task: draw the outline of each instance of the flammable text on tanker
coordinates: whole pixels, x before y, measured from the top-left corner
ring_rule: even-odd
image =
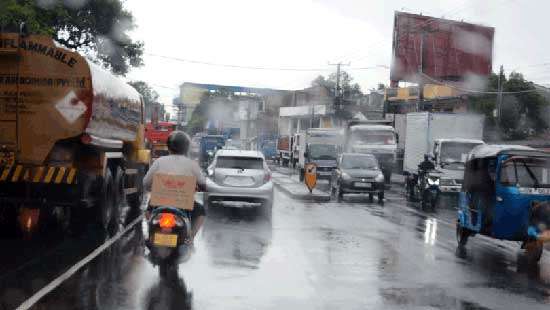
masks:
[[[77,62],[76,58],[70,57],[61,49],[47,46],[37,43],[31,41],[21,40],[18,46],[16,39],[4,39],[0,41],[0,48],[10,48],[15,49],[20,48],[28,51],[38,53],[50,57],[63,63],[67,65],[72,68]]]

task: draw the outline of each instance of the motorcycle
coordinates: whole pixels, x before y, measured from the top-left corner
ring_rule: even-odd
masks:
[[[191,235],[191,228],[192,228],[190,211],[180,209],[171,207],[155,207],[147,217],[148,238],[146,241],[146,245],[149,251],[148,257],[152,264],[159,266],[159,273],[162,278],[168,275],[173,269],[177,269],[177,265],[188,260],[192,252],[192,245],[188,241]]]
[[[420,201],[421,203],[422,210],[427,210],[429,207],[432,211],[436,208],[440,195],[440,190],[439,186],[440,182],[440,171],[432,170],[415,177],[411,182],[407,182],[408,188],[409,197],[414,201]]]

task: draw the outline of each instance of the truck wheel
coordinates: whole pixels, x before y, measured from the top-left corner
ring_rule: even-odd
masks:
[[[98,223],[103,232],[108,233],[112,222],[113,221],[115,204],[113,189],[114,187],[114,181],[110,169],[106,169],[105,175],[102,182],[100,192],[100,196],[98,208]]]
[[[110,227],[110,233],[114,234],[114,233],[118,232],[121,222],[121,210],[126,203],[126,196],[124,191],[125,187],[125,183],[124,181],[125,177],[123,169],[119,166],[117,166],[113,183],[112,193],[114,197],[113,212],[111,222],[109,223]]]
[[[13,205],[7,204],[3,205],[3,209],[0,213],[0,237],[14,237],[17,232],[18,225],[17,216],[17,208]]]
[[[138,172],[136,176],[134,176],[133,184],[136,189],[137,187],[137,192],[129,195],[127,197],[127,202],[131,209],[137,209],[141,206],[144,197],[143,178],[145,174],[145,167],[141,166],[137,168]]]
[[[70,223],[69,230],[71,235],[75,236],[79,236],[83,233],[86,228],[86,212],[84,212],[89,210],[85,210],[81,207],[77,208],[71,208],[70,213]]]
[[[302,182],[304,181],[305,177],[305,171],[304,169],[300,169],[299,176],[299,181]]]
[[[117,167],[114,179],[114,188],[113,192],[115,196],[115,204],[116,206],[120,206],[126,203],[126,198],[124,193],[125,185],[125,177],[123,169],[121,167]]]

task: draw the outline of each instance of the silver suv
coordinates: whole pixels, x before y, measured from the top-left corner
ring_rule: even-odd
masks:
[[[271,178],[271,172],[266,163],[263,154],[257,151],[234,150],[222,149],[217,152],[213,161],[207,169],[208,176],[207,181],[207,192],[205,193],[204,202],[207,205],[217,204],[228,205],[229,202],[237,202],[260,203],[264,211],[271,213],[271,209],[273,201],[273,184]],[[241,206],[244,204],[230,204],[233,205]]]

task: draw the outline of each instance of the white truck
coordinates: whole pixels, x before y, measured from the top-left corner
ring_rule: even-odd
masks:
[[[295,156],[299,170],[300,181],[304,180],[304,168],[307,163],[312,163],[316,164],[317,178],[331,180],[332,171],[337,167],[337,158],[342,149],[343,143],[343,130],[335,128],[309,128],[306,132],[295,135],[296,147],[295,151]]]
[[[292,166],[293,156],[292,157],[293,141],[293,137],[288,135],[284,135],[279,137],[277,141],[276,158],[277,162],[282,166]]]
[[[404,145],[404,173],[410,177],[416,177],[418,170],[418,165],[424,160],[424,156],[428,154],[432,157],[436,170],[440,171],[439,188],[442,193],[454,193],[459,192],[463,181],[464,165],[468,153],[476,146],[482,144],[484,116],[477,114],[462,113],[456,114],[444,113],[416,112],[406,114],[405,132],[400,134],[401,139],[405,140]]]
[[[373,154],[377,159],[385,179],[386,183],[389,183],[392,172],[395,167],[397,148],[397,139],[395,129],[390,125],[392,121],[378,120],[365,120],[361,121],[351,121],[347,124],[345,136],[345,152],[356,153],[366,153]]]

